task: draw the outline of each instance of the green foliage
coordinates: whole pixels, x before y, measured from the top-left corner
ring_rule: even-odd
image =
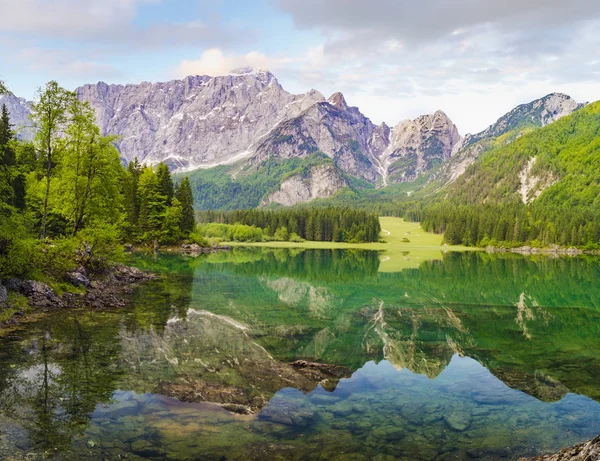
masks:
[[[242,224],[264,229],[266,234],[276,240],[289,240],[291,235],[295,234],[299,238],[307,240],[347,242],[351,243],[376,242],[381,229],[377,215],[365,211],[334,207],[320,208],[299,207],[269,211],[252,209],[227,212],[219,212],[209,211],[200,213],[200,222],[230,224]],[[209,237],[205,230],[207,226],[202,226],[203,235]]]
[[[227,240],[232,240],[230,230],[231,226],[227,224],[212,223],[208,223],[199,227],[198,231],[202,236],[210,239]]]
[[[136,160],[128,166],[125,181],[125,208],[127,212],[126,233],[128,238],[141,243],[159,242],[165,244],[175,244],[188,238],[195,227],[195,220],[193,208],[193,197],[188,177],[183,179],[176,191],[171,177],[165,164],[158,164],[156,171],[151,166],[141,165]]]
[[[126,176],[125,174],[123,191],[127,221],[129,225],[127,232],[127,236],[131,239],[132,228],[138,225],[138,221],[140,209],[139,197],[138,194],[139,180],[142,170],[142,169],[137,157],[132,161],[128,163],[127,170]]]
[[[43,241],[37,242],[34,251],[36,263],[34,269],[36,276],[47,275],[57,278],[61,278],[64,274],[77,268],[79,264],[77,256],[78,241],[71,237],[61,237],[50,241]]]
[[[123,260],[123,248],[120,244],[121,238],[121,233],[117,224],[98,223],[94,226],[83,229],[78,235],[80,259],[80,263],[84,265],[87,269],[93,272],[101,272],[108,268],[111,263]]]
[[[210,246],[208,241],[200,232],[196,230],[190,234],[187,240],[190,244],[196,244],[202,247],[206,247]]]
[[[33,104],[31,117],[36,125],[37,131],[35,139],[35,143],[39,158],[43,166],[43,176],[45,180],[45,187],[41,223],[40,235],[43,240],[46,236],[46,230],[52,175],[55,168],[60,161],[60,157],[66,144],[63,141],[63,133],[67,128],[69,120],[69,109],[76,99],[76,95],[60,87],[57,82],[53,81],[46,84],[45,88],[38,91],[37,101]]]
[[[230,232],[231,240],[239,242],[259,242],[263,240],[263,230],[255,226],[250,226],[242,224],[234,224],[231,228]]]
[[[186,238],[194,228],[193,198],[189,181],[184,179],[175,196],[173,181],[167,167],[159,164],[156,171],[133,160],[126,171],[121,164],[119,153],[114,144],[117,138],[101,136],[93,111],[88,104],[78,101],[74,94],[63,89],[55,82],[50,82],[39,92],[31,117],[38,129],[34,143],[19,142],[14,135],[6,106],[0,114],[0,277],[32,277],[55,283],[67,272],[82,264],[90,270],[100,272],[122,257],[121,240],[130,239],[146,243],[156,241],[175,244]],[[40,229],[41,241],[35,238],[34,228]]]
[[[4,216],[0,216],[0,278],[15,276],[20,276],[25,274],[31,269],[31,263],[34,259],[35,251],[35,240],[30,237],[23,215],[15,215],[8,217]]]
[[[166,204],[170,205],[172,199],[174,194],[174,188],[173,183],[169,169],[167,165],[163,163],[159,163],[156,168],[156,174],[159,185],[161,195],[166,196]]]
[[[94,112],[88,104],[74,100],[70,108],[71,122],[65,133],[63,153],[60,164],[56,167],[55,180],[56,192],[50,202],[50,212],[61,217],[75,235],[86,226],[97,223],[117,224],[122,218],[122,189],[121,185],[124,172],[120,162],[119,152],[114,145],[115,137],[101,137],[99,128],[95,124]]]
[[[273,240],[278,241],[288,241],[290,237],[287,227],[283,226],[279,228],[278,228],[274,234],[273,236]]]

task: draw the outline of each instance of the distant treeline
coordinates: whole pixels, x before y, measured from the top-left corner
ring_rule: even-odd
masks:
[[[225,212],[211,211],[199,212],[198,219],[202,223],[240,224],[264,229],[269,235],[282,234],[291,236],[295,234],[304,240],[343,242],[377,242],[381,230],[378,216],[371,212],[346,208],[330,207],[326,208],[297,208],[267,211],[254,209]]]
[[[582,247],[588,249],[600,248],[600,209],[596,207],[574,207],[566,208],[558,205],[554,206],[534,204],[530,206],[517,203],[502,205],[497,204],[481,205],[459,205],[448,203],[440,203],[419,209],[416,207],[406,211],[405,216],[410,219],[420,221],[425,230],[437,233],[444,233],[444,241],[450,244],[461,244],[475,246],[503,246],[507,247],[524,245],[543,246],[553,245]]]

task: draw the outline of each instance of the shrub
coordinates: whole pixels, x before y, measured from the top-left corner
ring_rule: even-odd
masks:
[[[105,270],[109,267],[111,262],[122,260],[123,256],[123,248],[120,242],[121,236],[117,225],[99,224],[98,225],[79,231],[77,244],[78,248],[77,252],[79,257],[79,262],[87,269],[93,272],[101,272]]]

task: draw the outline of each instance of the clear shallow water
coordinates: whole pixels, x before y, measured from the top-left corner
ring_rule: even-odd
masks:
[[[441,261],[426,262],[418,269],[379,274],[377,253],[348,251],[239,250],[194,259],[173,256],[137,257],[134,263],[163,275],[134,293],[132,307],[118,311],[58,313],[0,340],[0,458],[23,459],[27,453],[34,459],[117,459],[126,455],[131,459],[375,459],[379,460],[514,459],[575,444],[600,432],[600,259],[559,259],[450,253]],[[334,365],[328,368],[291,366],[298,359]]]

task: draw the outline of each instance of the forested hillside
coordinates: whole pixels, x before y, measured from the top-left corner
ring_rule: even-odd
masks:
[[[232,210],[258,207],[266,196],[277,189],[285,179],[291,176],[307,172],[311,167],[319,165],[333,165],[333,161],[320,152],[316,152],[305,158],[294,158],[282,160],[274,158],[268,159],[255,168],[246,167],[232,177],[233,170],[237,167],[221,166],[204,170],[197,170],[189,174],[190,180],[195,199],[195,207],[199,210]]]
[[[528,134],[510,144],[492,149],[471,166],[460,178],[426,206],[407,211],[411,218],[422,220],[426,229],[445,233],[448,243],[462,243],[474,245],[496,244],[502,242],[515,244],[530,243],[538,245],[574,245],[592,248],[598,247],[600,240],[600,102],[596,102],[546,127]]]

